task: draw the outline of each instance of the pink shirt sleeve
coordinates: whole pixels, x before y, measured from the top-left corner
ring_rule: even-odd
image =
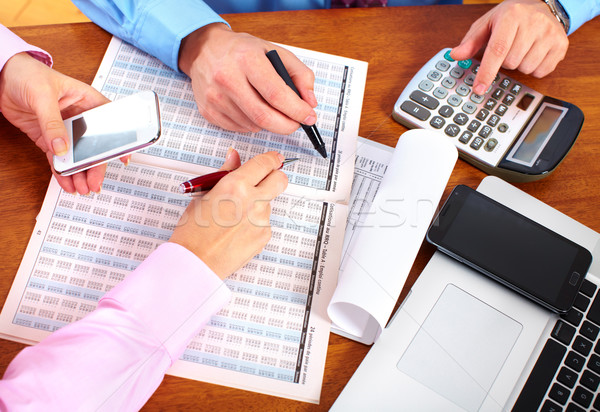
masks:
[[[20,352],[10,364],[0,384],[0,410],[43,410],[47,411],[84,410],[139,410],[160,384],[167,369],[180,357],[189,341],[217,311],[229,301],[231,293],[225,285],[201,260],[182,246],[172,243],[165,243],[155,250],[141,265],[101,299],[96,310],[81,320],[56,331],[41,342]]]
[[[0,24],[0,72],[8,60],[16,54],[23,52],[27,52],[33,57],[51,67],[53,62],[51,56],[43,50],[27,43],[4,26]]]

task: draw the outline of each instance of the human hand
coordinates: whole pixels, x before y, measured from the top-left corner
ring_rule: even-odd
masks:
[[[231,149],[221,170],[235,170],[220,180],[216,186],[202,197],[194,197],[181,218],[169,241],[182,245],[195,254],[222,279],[241,267],[261,251],[271,237],[271,230],[269,218],[271,210],[270,201],[283,192],[287,186],[287,176],[279,170],[282,164],[283,156],[275,152],[270,152],[256,156],[241,166],[238,152]]]
[[[68,136],[62,119],[76,115],[84,111],[108,102],[109,100],[89,85],[57,72],[25,53],[19,53],[9,59],[0,73],[0,109],[7,120],[22,131],[44,151],[52,168],[54,154],[63,155],[68,151]],[[70,176],[60,176],[52,169],[53,173],[64,190],[70,193],[88,194],[90,190],[99,193],[106,169],[104,164]],[[122,157],[122,162],[127,163],[130,157]]]
[[[300,123],[313,126],[317,119],[313,108],[318,105],[314,93],[314,73],[289,51],[245,33],[236,33],[223,23],[214,23],[201,28],[184,38],[180,49],[179,68],[191,78],[195,98],[200,112],[208,121],[226,129],[243,133],[259,131],[263,129],[282,134],[290,134],[298,128]],[[284,82],[267,59],[265,52],[276,49],[302,98],[301,100]]]
[[[540,0],[505,0],[476,21],[472,25],[460,44],[451,51],[451,57],[456,60],[470,59],[488,42],[472,89],[477,94],[484,94],[494,79],[500,67],[511,70],[516,69],[526,74],[531,74],[535,77],[543,77],[552,72],[560,61],[564,59],[569,43],[567,36],[562,25],[551,12],[548,6]]]

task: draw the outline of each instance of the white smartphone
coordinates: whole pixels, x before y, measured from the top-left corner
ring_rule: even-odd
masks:
[[[68,153],[63,156],[54,156],[53,165],[56,172],[61,175],[66,176],[79,172],[139,150],[153,144],[159,139],[161,132],[161,127],[159,103],[157,95],[152,91],[144,91],[97,107],[65,120],[64,123],[70,140]]]

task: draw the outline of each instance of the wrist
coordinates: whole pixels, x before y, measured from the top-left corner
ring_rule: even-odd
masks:
[[[559,21],[563,27],[566,33],[568,34],[570,29],[570,20],[569,16],[566,12],[561,3],[557,0],[542,0],[549,8],[551,12],[555,17]]]
[[[180,70],[190,76],[190,71],[193,64],[207,42],[214,33],[222,30],[231,31],[231,29],[225,23],[212,23],[198,29],[191,33],[183,39],[182,38],[178,60],[178,65]]]

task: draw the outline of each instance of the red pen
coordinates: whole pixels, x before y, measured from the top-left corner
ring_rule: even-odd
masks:
[[[197,177],[180,184],[179,188],[181,193],[185,194],[198,192],[203,191],[207,191],[211,189],[224,177],[232,171],[228,171],[223,170]],[[287,158],[282,163],[281,168],[287,164],[295,161],[300,159],[298,158]]]

